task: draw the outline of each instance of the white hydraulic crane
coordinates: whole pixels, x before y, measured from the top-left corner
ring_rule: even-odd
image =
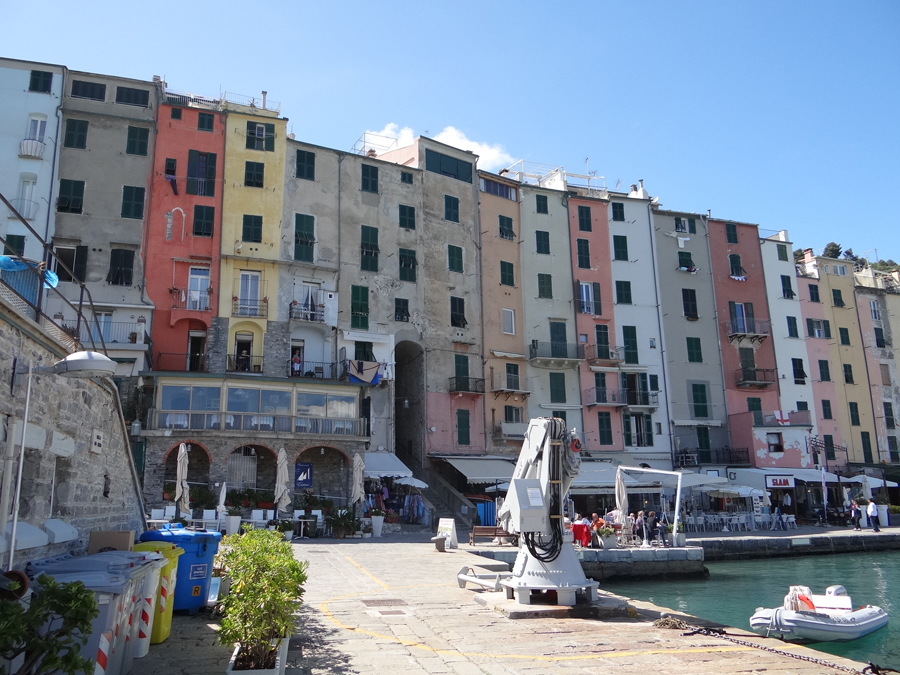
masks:
[[[579,593],[593,602],[597,600],[597,582],[586,578],[573,547],[565,543],[563,518],[565,498],[572,482],[579,472],[581,462],[580,443],[573,433],[566,429],[565,422],[557,418],[535,418],[530,421],[505,501],[498,515],[501,524],[506,531],[520,535],[520,549],[511,574],[499,582],[506,590],[507,597],[521,604],[530,604],[533,593],[544,594],[555,590],[558,605],[574,606]]]

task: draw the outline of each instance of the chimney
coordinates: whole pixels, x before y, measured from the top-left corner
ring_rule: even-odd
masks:
[[[373,158],[377,157],[377,153],[374,149],[370,148],[366,153],[366,157]]]
[[[643,189],[643,179],[639,179],[640,188]]]
[[[711,209],[707,209],[707,217],[708,219],[711,218]]]
[[[636,184],[632,184],[630,187],[630,192],[634,193],[637,192],[638,187]]]
[[[262,109],[264,110],[266,109],[266,105],[267,91],[262,91]]]

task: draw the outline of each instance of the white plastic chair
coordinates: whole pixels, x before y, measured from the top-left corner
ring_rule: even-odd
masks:
[[[305,515],[305,510],[301,509],[302,510],[294,510],[293,512],[293,516],[292,520],[296,521],[300,519],[300,517],[306,516]]]
[[[170,521],[175,518],[176,510],[176,505],[169,505],[164,508],[164,513],[163,518]]]
[[[202,525],[204,529],[214,528],[218,521],[218,517],[215,509],[204,509],[202,512]]]
[[[321,510],[311,510],[310,513],[311,516],[315,516],[317,520],[317,524],[316,526],[318,531],[324,531],[324,518]]]
[[[275,518],[275,510],[265,510],[265,519],[267,522]]]
[[[164,519],[164,513],[165,513],[164,509],[151,509],[151,513],[150,518],[152,520],[160,520]]]
[[[793,529],[797,528],[796,516],[792,514],[786,516],[785,524],[787,528]]]
[[[260,510],[252,510],[250,518],[251,523],[254,528],[260,527],[264,527],[266,522],[264,515],[264,510],[258,509]]]

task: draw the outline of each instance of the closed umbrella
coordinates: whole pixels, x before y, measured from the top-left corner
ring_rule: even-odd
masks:
[[[287,511],[291,501],[288,482],[289,482],[288,463],[286,452],[283,447],[278,451],[276,481],[275,492],[274,494],[277,508],[282,511]]]
[[[227,512],[227,507],[225,506],[226,498],[226,483],[224,480],[221,485],[220,493],[219,498],[217,509],[217,513],[220,518],[223,514]]]
[[[619,523],[624,525],[628,510],[628,504],[627,495],[624,478],[624,474],[621,469],[617,469],[615,484],[615,488],[616,506],[619,513],[618,516]]]
[[[188,451],[185,443],[181,443],[179,449],[177,460],[176,491],[175,498],[176,503],[179,507],[180,513],[190,513],[189,488],[187,480],[188,472]]]
[[[352,505],[363,500],[364,496],[364,476],[365,464],[361,453],[357,453],[353,459],[351,482],[351,492],[348,504]]]

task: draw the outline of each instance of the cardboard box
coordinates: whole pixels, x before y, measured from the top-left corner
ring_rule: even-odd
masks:
[[[124,551],[132,551],[135,538],[135,531],[92,531],[90,534],[87,554],[90,555],[100,552],[113,550]]]

